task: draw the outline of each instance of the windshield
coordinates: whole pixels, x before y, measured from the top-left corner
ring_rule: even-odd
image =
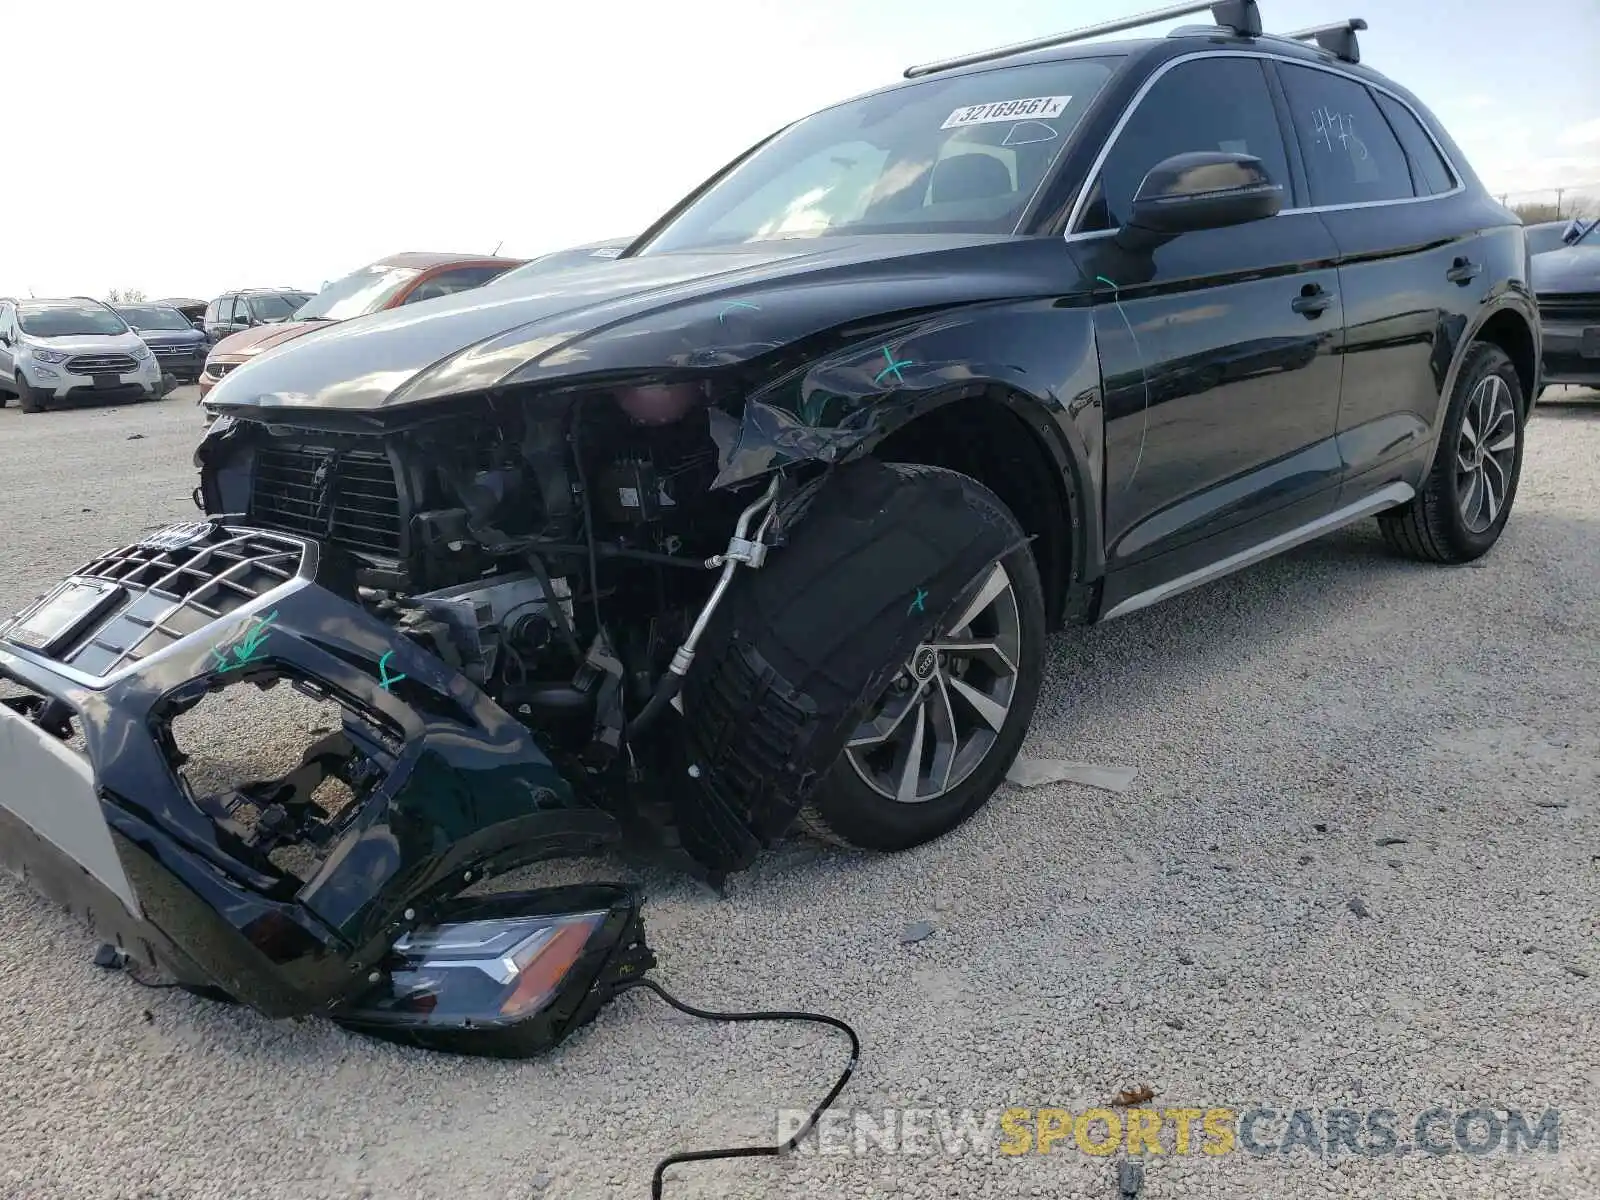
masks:
[[[192,331],[193,327],[187,319],[174,308],[158,305],[137,305],[133,306],[117,306],[116,312],[135,330],[177,330]]]
[[[878,233],[1012,233],[1038,188],[1055,165],[1083,113],[1113,71],[1117,58],[1099,58],[1038,63],[958,75],[940,76],[848,102],[805,118],[781,132],[710,188],[653,238],[643,253],[658,253],[781,238]]]
[[[290,319],[296,312],[310,297],[303,293],[267,293],[249,295],[248,299],[251,311],[260,321],[278,321]]]
[[[88,304],[79,305],[59,304],[36,306],[24,304],[18,307],[17,318],[21,333],[40,338],[95,335],[115,335],[130,332],[127,324],[112,310],[103,306]]]
[[[329,285],[301,307],[294,316],[299,320],[320,319],[341,321],[382,310],[403,286],[421,274],[420,268],[399,268],[376,264],[361,269]]]

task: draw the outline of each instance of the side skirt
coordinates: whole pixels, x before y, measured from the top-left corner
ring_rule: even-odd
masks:
[[[1406,503],[1414,497],[1416,490],[1409,484],[1396,481],[1353,503],[1326,514],[1312,521],[1161,584],[1128,597],[1100,616],[1102,622],[1136,611],[1233,573],[1302,543],[1316,539],[1336,529],[1374,515],[1380,511]]]

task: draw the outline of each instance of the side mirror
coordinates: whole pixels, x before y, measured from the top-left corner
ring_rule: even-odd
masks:
[[[1161,161],[1147,173],[1134,198],[1128,225],[1136,230],[1166,237],[1248,223],[1276,215],[1283,207],[1283,186],[1273,182],[1261,161],[1253,156],[1227,152],[1203,151],[1178,154]]]

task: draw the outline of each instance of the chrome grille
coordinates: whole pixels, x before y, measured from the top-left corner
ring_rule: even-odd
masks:
[[[392,560],[402,554],[402,515],[395,472],[386,451],[380,448],[339,449],[301,446],[269,446],[257,451],[252,484],[251,517],[263,526],[322,539],[348,549]]]
[[[69,373],[84,375],[109,374],[126,374],[134,372],[138,369],[138,363],[131,357],[125,354],[85,354],[69,358],[64,365]]]
[[[206,367],[206,372],[215,378],[220,378],[240,364],[232,362],[207,362]]]
[[[155,345],[150,348],[158,356],[186,356],[195,352],[199,347],[173,344],[175,345]]]
[[[295,580],[304,564],[307,547],[301,541],[264,532],[205,527],[200,523],[171,531],[174,537],[156,536],[98,557],[73,574],[77,577],[111,581],[124,588],[125,600],[104,624],[88,632],[76,647],[63,652],[60,660],[90,675],[101,677],[160,652],[180,639],[200,632],[217,620]]]

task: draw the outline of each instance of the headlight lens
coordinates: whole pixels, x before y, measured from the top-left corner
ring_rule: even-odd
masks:
[[[35,347],[30,347],[30,352],[33,359],[39,362],[57,364],[65,361],[68,355],[63,352]]]
[[[644,942],[637,900],[621,885],[594,884],[444,901],[438,921],[415,929],[395,943],[376,985],[334,1016],[341,1023],[373,1035],[456,1052],[521,1055],[547,1048],[589,1019],[622,986],[649,969],[656,961]]]
[[[131,356],[137,361],[144,361],[150,358],[151,353],[147,345],[140,343],[131,352]]]

